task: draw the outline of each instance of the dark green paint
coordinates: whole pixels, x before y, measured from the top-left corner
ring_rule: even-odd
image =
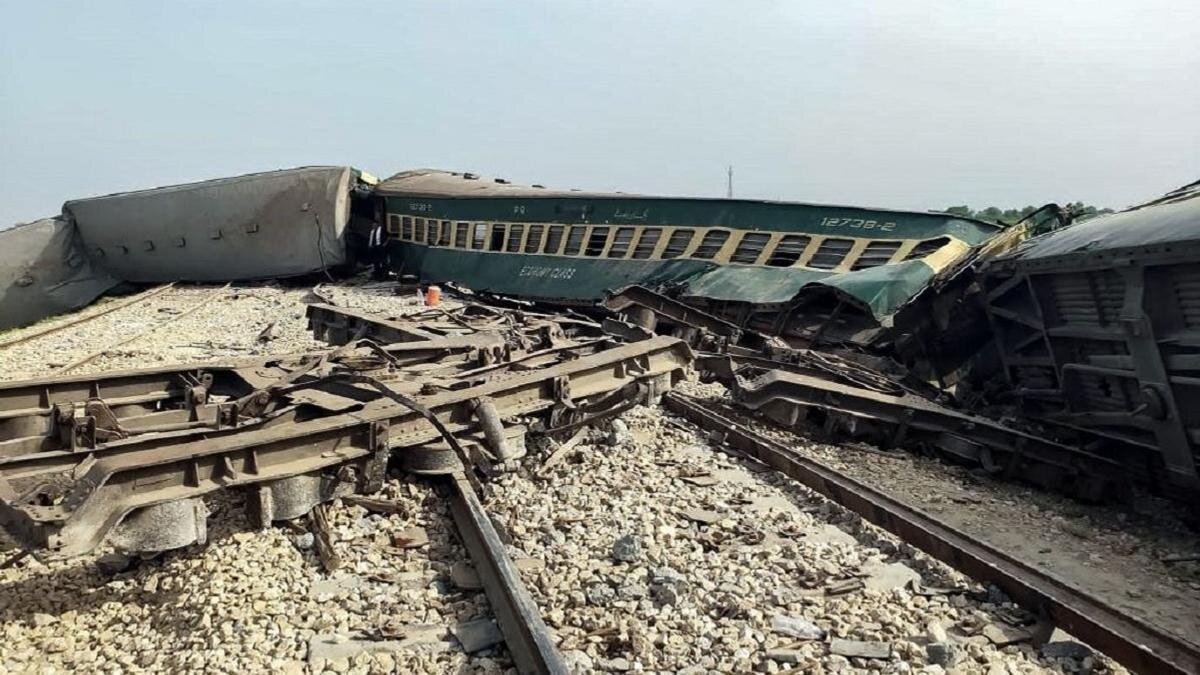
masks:
[[[797,268],[775,268],[735,265],[721,266],[705,272],[688,281],[685,295],[723,301],[747,301],[755,303],[782,303],[791,300],[806,286],[818,284],[835,288],[860,301],[878,318],[890,315],[928,283],[933,277],[933,268],[918,260],[842,273],[833,273]]]
[[[652,286],[693,277],[702,271],[717,267],[713,263],[688,259],[660,260],[623,260],[477,251],[427,246],[405,242],[391,241],[389,247],[394,269],[402,273],[419,274],[423,280],[434,282],[454,281],[473,290],[535,298],[592,301],[602,299],[607,291],[634,283]]]
[[[417,274],[424,280],[433,283],[452,281],[474,290],[539,299],[587,302],[602,299],[607,292],[633,283],[653,288],[668,283],[682,284],[683,295],[713,300],[757,303],[782,303],[793,299],[806,285],[817,284],[833,287],[858,300],[882,321],[924,287],[933,276],[932,268],[918,260],[844,273],[833,273],[797,268],[776,268],[741,265],[722,265],[690,259],[656,260],[626,260],[474,251],[393,241],[388,245],[394,268],[402,273]]]
[[[954,236],[971,245],[981,244],[1001,230],[998,226],[944,214],[766,201],[628,197],[531,198],[513,197],[439,198],[402,195],[386,195],[387,213],[442,220],[615,225],[726,227],[735,229],[794,232],[818,235],[888,239],[927,239],[945,235]],[[893,230],[879,229],[885,223],[896,223]],[[862,228],[869,220],[877,223],[873,229]],[[827,219],[839,219],[837,225],[829,227]],[[842,223],[841,219],[849,219],[854,223]]]

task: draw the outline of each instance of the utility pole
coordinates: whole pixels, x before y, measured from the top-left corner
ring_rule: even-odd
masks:
[[[733,169],[732,165],[727,165],[727,198],[733,198]]]

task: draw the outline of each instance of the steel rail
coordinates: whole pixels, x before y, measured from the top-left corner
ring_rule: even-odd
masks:
[[[1200,673],[1200,646],[1150,625],[995,548],[923,512],[894,499],[873,488],[793,450],[723,416],[695,400],[673,391],[663,396],[664,407],[703,428],[721,434],[724,443],[798,481],[978,581],[994,584],[1020,605],[1040,615],[1134,671],[1144,673]]]
[[[86,364],[116,348],[126,345],[154,332],[161,328],[193,313],[222,296],[230,288],[232,281],[219,289],[206,295],[203,299],[167,319],[123,339],[100,350],[91,353],[62,366],[56,370],[56,374],[62,374]]]
[[[110,305],[90,314],[80,316],[62,323],[13,337],[0,343],[0,350],[37,338],[52,334],[64,329],[75,326],[143,301],[160,294],[174,287],[176,282],[171,282],[148,290],[129,298],[111,303]]]
[[[522,674],[567,673],[566,665],[533,599],[526,588],[514,563],[508,556],[503,542],[465,476],[459,473],[447,477],[450,511],[458,532],[473,562],[517,670]]]

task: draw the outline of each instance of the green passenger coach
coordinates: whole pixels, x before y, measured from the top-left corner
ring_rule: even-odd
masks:
[[[743,199],[682,198],[554,190],[436,169],[401,172],[376,186],[386,216],[389,262],[397,273],[418,275],[425,282],[455,282],[473,290],[564,304],[593,304],[612,290],[633,284],[669,291],[676,298],[748,321],[759,312],[778,312],[808,299],[831,298],[843,310],[868,316],[875,325],[890,325],[890,317],[940,274],[1002,232],[997,225],[947,214]]]

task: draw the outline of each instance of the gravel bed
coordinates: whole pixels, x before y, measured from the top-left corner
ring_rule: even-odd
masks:
[[[315,294],[310,287],[246,283],[224,288],[220,285],[178,286],[146,300],[61,331],[0,350],[0,381],[52,376],[62,366],[97,351],[108,350],[93,360],[72,370],[67,374],[84,374],[110,370],[270,354],[283,354],[327,347],[324,343],[313,340],[307,329],[306,304],[329,298],[338,306],[369,311],[389,316],[401,316],[425,310],[414,294],[397,296],[390,285],[362,283],[317,286]],[[197,303],[212,298],[210,303],[185,316],[179,316]],[[442,307],[453,308],[460,304],[448,299]],[[146,331],[150,331],[124,344],[119,344]],[[260,335],[270,327],[269,338]]]
[[[661,409],[640,407],[625,414],[612,432],[595,432],[543,480],[535,473],[546,452],[532,454],[522,475],[502,478],[488,507],[508,529],[521,553],[545,560],[545,569],[525,577],[576,672],[642,670],[653,672],[944,672],[1029,673],[1051,671],[1125,672],[1074,642],[1069,656],[1044,657],[1026,641],[999,648],[980,630],[1005,625],[1002,615],[1017,609],[994,590],[990,592],[782,475],[713,450],[700,432],[670,419]],[[868,642],[882,657],[846,656],[844,640]],[[952,589],[956,592],[915,593],[913,581],[923,588]]]
[[[825,444],[746,414],[739,419],[757,431],[970,533],[1133,615],[1200,645],[1200,562],[1163,563],[1168,556],[1196,552],[1196,530],[1186,522],[1186,510],[1178,504],[1139,493],[1131,503],[1120,505],[1090,505],[1018,482],[995,480],[980,472],[935,458],[904,452],[888,457],[863,446]],[[694,396],[715,401],[728,400],[725,388],[719,384],[684,383],[680,389]]]
[[[421,482],[391,480],[379,496],[401,504],[404,514],[385,517],[336,502],[330,513],[341,568],[329,575],[322,570],[312,547],[312,537],[284,526],[252,531],[246,520],[240,493],[227,493],[210,501],[209,544],[171,552],[111,576],[100,571],[96,563],[112,564],[113,556],[94,555],[47,565],[28,559],[0,573],[0,672],[242,672],[391,672],[399,665],[401,673],[502,672],[510,663],[502,646],[467,656],[449,632],[460,623],[491,615],[482,592],[457,590],[449,581],[451,567],[467,555],[455,538],[444,500]],[[429,539],[423,545],[412,535],[416,527]],[[371,653],[386,639],[388,651]],[[353,654],[319,656],[320,650]]]

